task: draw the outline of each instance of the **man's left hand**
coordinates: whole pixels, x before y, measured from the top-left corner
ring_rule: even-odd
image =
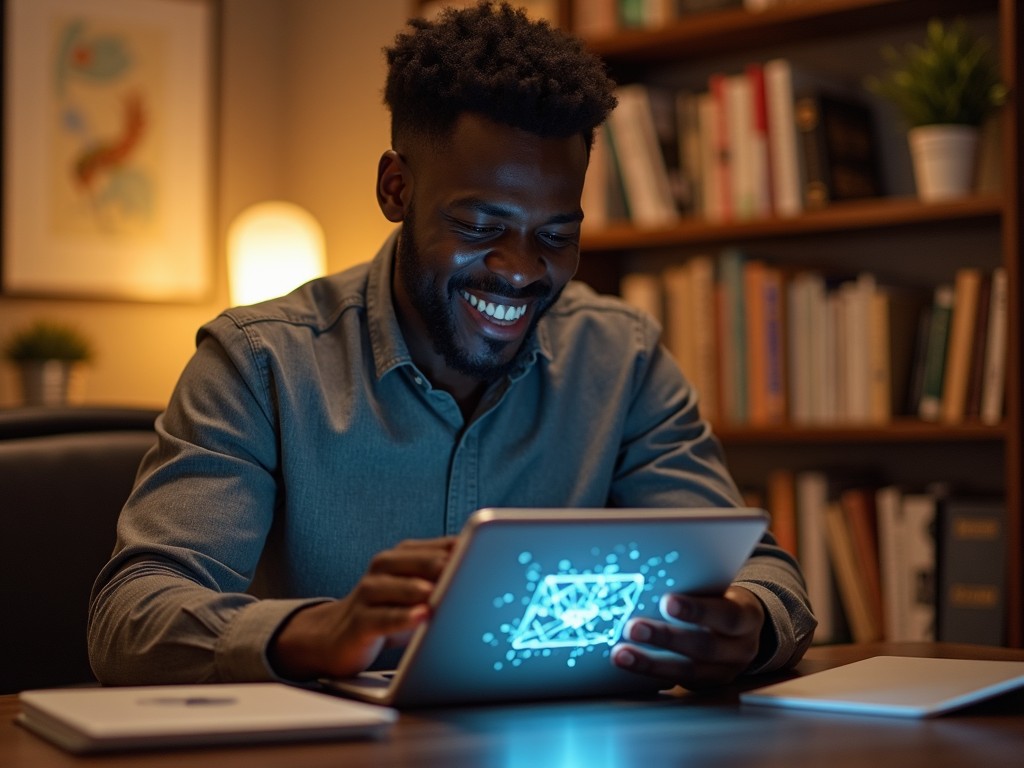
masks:
[[[623,640],[613,649],[612,660],[618,666],[633,672],[659,678],[687,688],[695,689],[730,683],[747,668],[757,655],[765,614],[762,604],[748,589],[731,585],[722,597],[667,594],[660,604],[665,621],[645,617],[630,620],[623,633]]]

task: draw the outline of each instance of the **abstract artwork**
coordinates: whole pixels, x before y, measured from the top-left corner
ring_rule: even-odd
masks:
[[[7,0],[5,11],[6,48],[5,91],[3,288],[6,293],[156,300],[199,300],[209,291],[211,230],[211,4],[203,0]]]

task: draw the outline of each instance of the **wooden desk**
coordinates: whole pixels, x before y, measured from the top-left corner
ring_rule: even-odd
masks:
[[[898,768],[962,766],[1021,766],[1024,762],[1024,691],[1018,691],[939,719],[917,720],[804,712],[739,705],[739,686],[709,694],[645,700],[583,701],[427,711],[404,713],[392,731],[379,741],[315,743],[243,748],[194,749],[159,753],[130,753],[80,758],[61,752],[13,723],[19,705],[14,695],[0,697],[0,766],[7,768],[58,768],[64,766],[155,768],[270,768],[389,768],[400,766],[535,768],[612,768],[682,766],[745,766],[792,768],[799,766]],[[814,647],[798,668],[805,674],[876,654],[1024,660],[1024,650],[929,644]]]

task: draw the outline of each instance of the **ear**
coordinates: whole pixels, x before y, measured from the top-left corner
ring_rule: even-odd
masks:
[[[399,153],[394,150],[385,151],[379,160],[376,191],[379,206],[385,216],[389,221],[397,223],[403,221],[412,195],[413,182],[411,171]]]

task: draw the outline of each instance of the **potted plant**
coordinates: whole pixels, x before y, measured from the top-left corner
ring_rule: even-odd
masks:
[[[71,371],[75,364],[89,361],[92,356],[92,349],[87,339],[72,327],[51,321],[39,320],[14,333],[5,345],[4,356],[17,366],[20,372],[24,402],[28,405],[60,405],[66,402]]]
[[[959,19],[948,25],[937,19],[928,22],[924,44],[909,43],[901,52],[890,46],[881,51],[891,68],[883,75],[869,78],[867,87],[895,105],[910,129],[908,134],[919,197],[928,200],[946,199],[968,193],[972,187],[980,126],[1006,100],[1007,90],[1001,81],[988,41],[972,33],[963,20]]]

